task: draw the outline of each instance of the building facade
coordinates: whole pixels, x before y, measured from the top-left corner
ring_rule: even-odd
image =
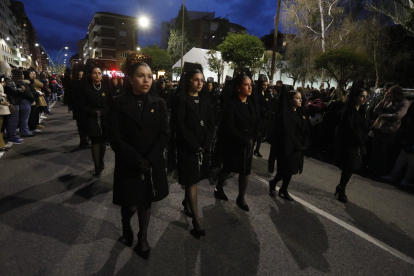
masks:
[[[83,45],[83,49],[79,52],[82,62],[86,63],[86,60],[90,58],[97,59],[104,61],[106,66],[104,70],[117,71],[121,71],[122,66],[126,60],[127,53],[137,49],[138,45],[138,27],[137,18],[123,15],[105,12],[96,12],[88,28],[88,32],[86,38],[78,41],[78,47]]]
[[[195,38],[196,46],[198,48],[207,49],[211,49],[211,41],[214,36],[219,24],[221,17],[215,17],[215,12],[206,12],[188,11],[189,19],[192,25],[194,38]],[[161,22],[161,48],[167,51],[171,30],[175,27],[175,23],[178,18],[174,18],[167,22]],[[233,23],[229,22],[229,31],[239,33],[247,30],[246,28],[240,25]]]

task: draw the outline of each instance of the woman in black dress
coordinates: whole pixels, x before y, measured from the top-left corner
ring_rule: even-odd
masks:
[[[209,177],[209,169],[210,161],[209,154],[214,132],[214,124],[212,110],[206,94],[200,93],[203,87],[203,73],[197,68],[186,73],[180,82],[179,93],[179,103],[176,111],[176,133],[178,176],[178,182],[185,187],[185,198],[182,203],[186,213],[192,216],[192,221],[194,228],[191,232],[195,237],[205,236],[205,232],[201,225],[198,213],[197,200],[197,183]]]
[[[335,194],[340,202],[347,202],[348,199],[345,193],[345,189],[353,173],[359,169],[360,169],[362,162],[362,157],[366,152],[366,145],[368,141],[368,133],[369,131],[366,124],[366,103],[368,95],[366,90],[360,87],[364,87],[362,81],[355,81],[351,89],[350,96],[342,116],[338,129],[336,148],[337,148],[337,154],[335,160],[335,165],[342,169],[340,183],[336,188]]]
[[[254,146],[257,136],[259,121],[259,116],[258,111],[250,97],[252,93],[252,82],[249,76],[241,75],[234,80],[234,85],[235,90],[232,97],[224,108],[224,111],[219,129],[218,143],[220,144],[223,156],[223,166],[218,178],[218,183],[214,192],[214,196],[219,199],[229,200],[224,192],[223,187],[225,181],[231,172],[238,173],[239,190],[239,194],[236,202],[239,207],[246,211],[250,210],[244,198],[251,170],[253,151]]]
[[[138,54],[131,52],[127,58],[127,72],[129,81],[132,85],[127,87],[125,94],[114,98],[108,116],[108,136],[111,146],[115,153],[115,166],[113,190],[113,204],[121,206],[123,238],[128,247],[133,244],[133,233],[130,223],[132,216],[138,211],[139,230],[138,237],[138,243],[135,250],[138,255],[145,259],[149,257],[150,247],[147,240],[147,234],[151,211],[151,203],[165,198],[168,194],[168,183],[165,168],[164,151],[169,141],[169,126],[166,106],[163,100],[153,96],[148,93],[152,84],[152,70],[148,65],[140,60]]]
[[[107,133],[106,132],[106,121],[108,109],[109,89],[106,85],[102,83],[102,73],[100,68],[96,67],[93,67],[87,70],[84,76],[84,82],[81,87],[80,98],[84,119],[85,128],[91,140],[91,148],[93,160],[95,167],[95,176],[100,176],[102,171],[104,168],[104,159],[106,148]]]
[[[276,196],[276,184],[283,179],[283,184],[279,191],[279,196],[291,201],[294,201],[287,191],[292,175],[303,172],[304,156],[304,150],[309,147],[310,141],[310,136],[308,122],[306,115],[302,108],[302,97],[300,92],[293,90],[288,90],[290,87],[283,85],[279,99],[278,113],[275,119],[275,131],[272,132],[276,134],[271,139],[272,147],[275,147],[277,158],[277,173],[273,180],[269,181],[269,192],[272,197]]]

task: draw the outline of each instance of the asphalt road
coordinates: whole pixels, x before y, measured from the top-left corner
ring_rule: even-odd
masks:
[[[33,138],[26,138],[22,145],[13,145],[0,159],[0,271],[1,275],[218,275],[414,275],[414,198],[412,189],[403,190],[388,183],[383,183],[357,175],[352,178],[347,192],[350,202],[343,204],[334,199],[333,192],[339,181],[340,171],[334,166],[311,159],[306,160],[304,173],[293,177],[290,192],[298,201],[292,202],[268,196],[267,181],[273,176],[267,173],[266,159],[254,159],[254,174],[247,190],[246,200],[251,209],[247,213],[238,208],[235,202],[237,195],[237,176],[229,178],[225,189],[230,201],[222,202],[213,197],[213,187],[206,180],[199,184],[199,209],[207,235],[196,241],[189,233],[192,221],[182,213],[181,203],[184,192],[174,179],[170,179],[170,195],[164,200],[153,205],[149,233],[149,242],[152,248],[150,259],[145,262],[129,248],[117,241],[121,234],[120,207],[112,205],[112,187],[114,155],[108,146],[106,168],[101,178],[94,178],[90,149],[77,150],[78,140],[75,123],[59,101],[45,121],[46,128],[43,133]],[[134,232],[138,231],[137,216],[132,221]],[[270,148],[265,143],[261,153],[266,156]]]

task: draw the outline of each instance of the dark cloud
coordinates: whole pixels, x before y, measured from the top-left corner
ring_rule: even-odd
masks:
[[[77,52],[77,41],[85,37],[88,26],[95,12],[112,12],[136,17],[146,16],[151,20],[151,25],[148,29],[139,31],[139,45],[145,45],[160,44],[160,24],[164,21],[168,21],[172,18],[176,17],[182,4],[182,0],[125,0],[121,1],[105,0],[73,0],[69,1],[37,0],[24,2],[27,15],[36,29],[39,43],[45,47],[51,57],[54,58],[62,47],[69,45],[68,58]],[[273,27],[273,19],[276,12],[276,5],[274,0],[253,1],[241,0],[216,0],[212,1],[198,0],[186,1],[186,8],[191,11],[216,11],[216,16],[227,17],[231,22],[239,24],[247,28],[249,33],[260,37],[270,32]]]

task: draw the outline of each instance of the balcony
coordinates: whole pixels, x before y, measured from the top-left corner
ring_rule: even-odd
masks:
[[[100,29],[98,28],[105,27],[115,29],[114,24],[114,22],[112,22],[109,20],[100,20],[99,18],[95,18],[93,23],[91,25],[91,31],[97,31]]]
[[[116,37],[115,33],[107,33],[95,32],[93,35],[93,40],[94,42],[103,38],[106,39],[111,39],[115,40],[115,35]]]

